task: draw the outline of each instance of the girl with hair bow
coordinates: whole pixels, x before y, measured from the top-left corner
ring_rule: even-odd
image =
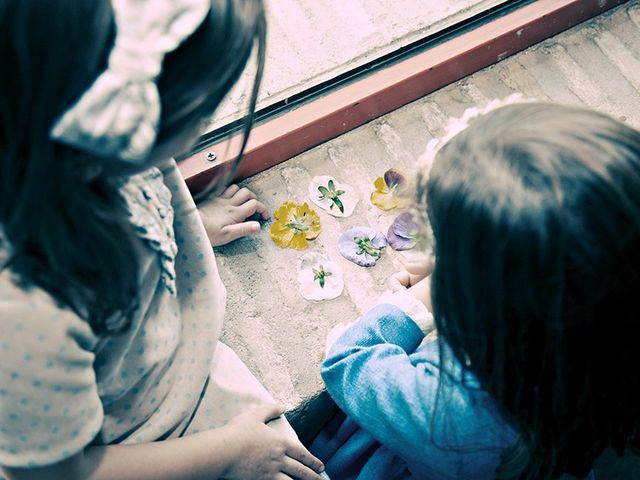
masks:
[[[264,59],[265,19],[260,0],[32,0],[0,0],[0,12],[0,220],[0,476],[9,479],[288,479],[319,480],[322,464],[303,447],[269,395],[230,348],[219,342],[226,296],[210,247],[256,231],[256,223],[242,222],[256,212],[268,217],[267,210],[250,191],[232,186],[204,210],[201,218],[172,157],[187,150],[198,134],[201,123],[209,117],[237,79],[256,44],[259,62],[252,109]]]

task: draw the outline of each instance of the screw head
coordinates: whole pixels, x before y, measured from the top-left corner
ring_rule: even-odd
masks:
[[[206,159],[211,162],[215,161],[217,159],[217,155],[213,152],[208,152],[206,156]]]

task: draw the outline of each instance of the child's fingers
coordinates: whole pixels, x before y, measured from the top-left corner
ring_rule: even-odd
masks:
[[[284,478],[289,478],[289,477],[301,480],[321,480],[324,478],[318,474],[317,471],[303,464],[296,460],[289,458],[284,459],[284,464],[282,468],[282,473],[290,476]]]
[[[219,196],[222,198],[229,199],[233,197],[240,189],[239,185],[233,184],[229,186],[225,189],[225,191]]]
[[[240,238],[257,234],[260,230],[260,223],[256,221],[249,221],[240,223],[227,225],[222,228],[221,231],[227,243]]]
[[[269,219],[269,212],[267,207],[261,202],[256,199],[252,199],[237,207],[242,219],[245,219],[257,213],[261,215],[264,220]]]
[[[252,191],[245,187],[238,190],[231,198],[231,203],[236,206],[239,206],[244,204],[250,200],[258,198]]]
[[[290,476],[284,473],[279,473],[272,479],[275,480],[294,480]]]
[[[308,473],[314,476],[299,476],[299,478],[308,478],[311,480],[316,480],[317,476],[316,472],[321,472],[325,469],[323,463],[306,449],[302,444],[290,441],[287,448],[286,453],[287,456],[314,471]],[[284,472],[287,473],[294,473],[298,479],[298,477],[295,472]]]
[[[410,274],[406,270],[397,272],[390,277],[388,281],[388,286],[393,292],[405,289],[410,286]]]
[[[282,406],[273,404],[269,404],[265,405],[256,406],[247,413],[254,417],[258,421],[265,424],[270,421],[278,417],[283,414],[285,410]]]
[[[435,266],[435,261],[433,257],[429,257],[429,258],[419,262],[409,262],[405,264],[405,270],[410,274],[414,276],[421,277],[425,277],[431,274]]]
[[[389,288],[394,292],[411,287],[430,275],[433,271],[435,264],[433,257],[430,257],[424,260],[405,263],[405,269],[394,274],[389,278],[388,283]]]
[[[399,272],[390,278],[390,288],[395,291],[401,288],[399,287],[407,288],[411,287],[430,275],[432,273],[435,266],[435,261],[433,257],[428,257],[430,258],[415,262],[407,262],[405,265],[405,269],[403,272]]]

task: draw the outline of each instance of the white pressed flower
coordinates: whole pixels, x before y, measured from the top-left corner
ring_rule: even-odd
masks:
[[[347,217],[352,214],[358,201],[358,196],[354,188],[350,185],[338,182],[336,179],[328,175],[313,177],[309,184],[309,195],[313,203],[326,211],[330,214],[337,217]]]
[[[300,258],[299,265],[298,281],[300,294],[307,300],[326,300],[338,297],[342,292],[344,287],[343,272],[342,268],[338,263],[331,261],[326,257],[317,253],[307,253]]]

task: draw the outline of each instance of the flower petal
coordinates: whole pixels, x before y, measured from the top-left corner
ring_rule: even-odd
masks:
[[[389,229],[387,235],[389,245],[393,250],[399,251],[408,250],[414,248],[416,244],[416,240],[413,238],[406,238],[398,235],[393,231],[393,224]]]
[[[275,219],[281,221],[286,224],[290,222],[293,215],[295,211],[298,206],[295,202],[291,200],[287,200],[277,208],[273,215]]]
[[[314,240],[318,237],[321,232],[321,226],[319,220],[310,225],[309,230],[305,232],[305,236],[307,240]]]
[[[314,252],[310,252],[305,254],[301,256],[298,262],[298,269],[301,270],[306,269],[310,270],[317,267],[322,264],[329,262],[328,258],[323,255],[319,253]]]
[[[270,235],[272,239],[276,245],[282,248],[288,247],[291,241],[294,236],[294,230],[286,226],[279,221],[275,221],[271,226],[270,231]]]
[[[405,238],[414,238],[421,228],[413,218],[412,214],[408,212],[404,212],[397,217],[393,222],[390,228],[396,235]]]
[[[303,232],[293,234],[293,237],[289,243],[289,247],[296,250],[303,250],[308,248],[308,241]]]
[[[311,240],[316,239],[321,232],[321,226],[320,219],[317,213],[313,210],[309,210],[306,216],[305,224],[309,229],[305,232],[304,232],[306,239]]]
[[[401,193],[407,187],[408,183],[405,176],[397,170],[393,169],[388,169],[384,174],[384,181],[387,187],[392,190],[396,190]]]
[[[404,200],[395,196],[391,193],[382,193],[377,191],[371,192],[371,202],[377,207],[383,210],[390,210],[396,208],[405,206]]]
[[[382,177],[378,177],[374,182],[374,186],[378,192],[383,193],[389,193],[390,191],[384,178]]]
[[[387,239],[383,233],[378,231],[374,230],[375,234],[371,237],[372,236],[369,237],[373,246],[379,249],[384,249],[387,245]]]
[[[374,266],[380,257],[373,256],[366,252],[360,252],[360,248],[354,239],[369,239],[374,247],[380,248],[380,255],[386,243],[386,239],[382,233],[367,227],[357,227],[345,231],[338,240],[338,246],[341,254],[347,259],[358,265],[366,267]]]
[[[342,234],[339,238],[338,243],[338,247],[341,254],[347,259],[356,263],[357,263],[358,259],[357,251],[358,247],[353,240],[353,234],[352,230],[348,230]]]
[[[336,298],[342,293],[344,287],[343,272],[341,267],[338,263],[330,261],[327,257],[317,253],[307,253],[301,257],[299,264],[299,272],[298,276],[299,288],[300,293],[305,299],[312,300],[324,300]],[[320,282],[315,277],[314,269],[316,271],[321,269],[330,274],[324,277],[324,287],[320,287]]]

